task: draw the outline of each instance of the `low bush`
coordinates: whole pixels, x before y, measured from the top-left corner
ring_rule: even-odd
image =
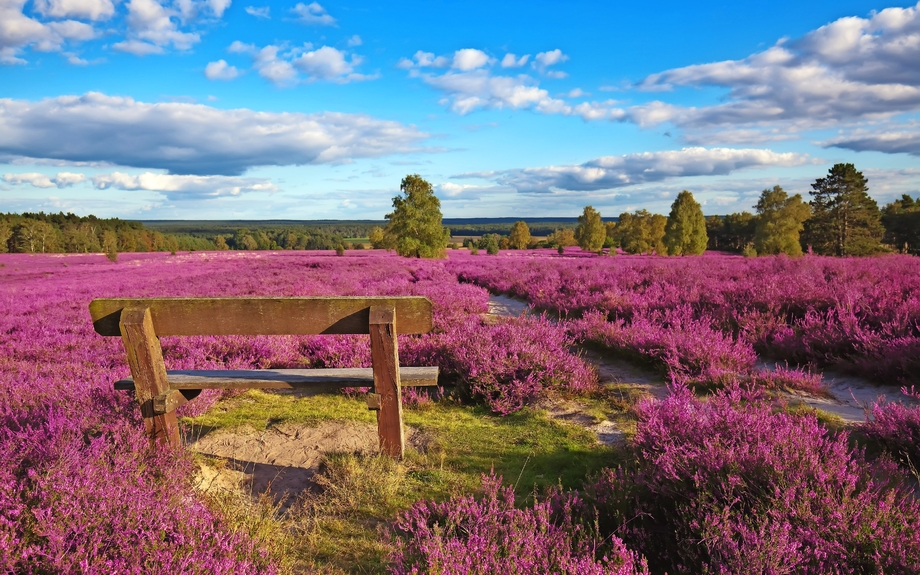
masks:
[[[483,497],[456,497],[443,503],[423,502],[416,504],[397,521],[394,532],[398,547],[391,572],[397,575],[435,574],[442,575],[530,574],[544,573],[582,575],[629,575],[648,572],[646,566],[614,536],[602,537],[594,527],[586,527],[574,519],[572,510],[581,503],[575,494],[559,494],[522,509],[516,508],[513,488],[502,488],[500,477],[483,476]]]
[[[885,403],[882,399],[871,407],[872,418],[865,423],[861,425],[861,430],[871,439],[876,441],[895,458],[915,473],[920,466],[920,406],[916,405],[910,406],[899,403]],[[913,388],[901,390],[904,395],[920,400],[920,393]]]
[[[687,389],[677,388],[667,399],[639,404],[634,466],[611,470],[587,490],[590,512],[598,512],[603,533],[616,533],[632,549],[647,556],[652,573],[778,573],[827,574],[864,573],[920,573],[920,504],[905,486],[906,476],[889,462],[875,461],[871,469],[860,453],[849,448],[846,433],[832,435],[812,416],[772,412],[770,404],[736,387],[700,401]]]

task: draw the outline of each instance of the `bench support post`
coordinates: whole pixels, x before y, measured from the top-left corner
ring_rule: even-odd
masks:
[[[166,370],[159,341],[155,333],[149,307],[127,307],[122,310],[119,325],[131,372],[135,385],[135,392],[151,443],[166,443],[173,446],[181,446],[181,439],[174,411],[158,414],[154,406],[154,399],[169,392]]]
[[[395,308],[389,307],[371,306],[370,311],[370,335],[374,380],[374,393],[379,396],[379,410],[377,411],[378,431],[381,452],[398,459],[402,458],[404,449],[404,438],[398,354],[395,320]]]

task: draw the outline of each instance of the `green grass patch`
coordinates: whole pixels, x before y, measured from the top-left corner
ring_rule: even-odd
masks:
[[[516,489],[522,504],[548,487],[580,488],[587,477],[619,462],[619,451],[599,445],[590,431],[550,419],[543,410],[527,409],[501,418],[484,409],[443,401],[417,409],[407,408],[404,412],[404,423],[415,431],[405,458],[400,463],[386,457],[331,453],[317,479],[319,493],[304,493],[284,517],[263,515],[249,523],[237,518],[239,526],[259,533],[259,521],[267,523],[263,530],[275,530],[277,521],[282,521],[291,537],[271,550],[285,570],[327,573],[384,573],[391,549],[386,530],[399,513],[420,500],[443,500],[453,495],[479,492],[481,475],[493,471]],[[229,430],[246,427],[260,430],[279,423],[300,423],[311,425],[330,420],[375,421],[362,399],[335,395],[304,397],[253,390],[222,401],[202,416],[182,419],[183,425]],[[610,407],[600,398],[591,405],[601,413]]]
[[[368,410],[364,401],[339,394],[324,394],[306,397],[296,393],[275,393],[258,390],[249,390],[242,394],[219,402],[206,413],[196,417],[182,418],[182,423],[193,428],[197,426],[214,430],[230,430],[246,427],[261,431],[272,425],[284,423],[298,423],[314,425],[324,421],[339,420],[348,420],[364,422],[376,422],[374,413]]]

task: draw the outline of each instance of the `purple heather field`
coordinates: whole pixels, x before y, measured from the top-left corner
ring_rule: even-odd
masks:
[[[484,404],[497,415],[511,414],[545,396],[594,393],[599,385],[593,368],[574,349],[584,344],[657,368],[673,381],[669,398],[643,401],[634,409],[638,430],[615,465],[576,492],[551,492],[524,506],[495,477],[485,477],[481,496],[419,503],[392,523],[391,534],[398,547],[390,568],[395,573],[557,572],[562,573],[920,573],[920,507],[911,465],[920,462],[920,409],[898,404],[876,404],[873,420],[851,431],[829,431],[812,415],[779,411],[768,392],[792,389],[819,392],[823,368],[856,373],[880,383],[920,384],[920,259],[903,256],[858,259],[706,256],[682,258],[586,255],[572,248],[563,257],[550,250],[507,252],[492,256],[453,252],[443,261],[405,259],[379,251],[317,252],[222,252],[121,254],[116,264],[97,254],[0,254],[0,573],[262,573],[275,571],[266,551],[227,524],[193,489],[193,459],[184,452],[147,448],[138,411],[129,394],[112,391],[112,382],[129,374],[120,340],[93,333],[87,304],[97,297],[371,295],[424,295],[434,302],[434,332],[399,340],[403,365],[436,365],[464,402]],[[363,336],[162,338],[169,369],[369,366],[369,342]],[[538,313],[495,321],[484,320],[490,291],[526,299]],[[202,413],[220,397],[219,392],[206,392],[179,413]],[[870,458],[854,439],[857,434],[885,448]],[[700,382],[715,392],[701,399],[690,390]]]

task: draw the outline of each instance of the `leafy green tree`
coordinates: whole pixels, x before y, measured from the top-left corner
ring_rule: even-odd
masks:
[[[811,207],[803,201],[800,193],[790,197],[780,186],[775,186],[772,190],[764,189],[756,206],[757,214],[753,246],[757,254],[761,255],[782,253],[792,256],[802,256],[800,234],[804,227],[804,222],[811,216]]]
[[[592,206],[586,206],[583,211],[582,215],[578,217],[578,225],[575,231],[575,239],[582,250],[594,252],[598,252],[602,249],[606,236],[606,227],[601,218],[601,214],[595,210]]]
[[[492,255],[498,254],[500,247],[500,236],[497,234],[484,234],[478,242],[477,247],[486,251],[487,254]]]
[[[875,200],[868,195],[867,179],[851,164],[838,163],[829,170],[827,177],[818,179],[812,184],[811,201],[813,215],[806,224],[806,240],[818,254],[841,256],[874,254],[884,250],[880,242],[884,233],[881,221],[881,213]]]
[[[13,235],[13,227],[9,223],[4,220],[0,220],[0,253],[6,253],[10,250],[8,244],[10,239]]]
[[[527,249],[531,241],[531,235],[529,227],[525,221],[518,221],[513,224],[511,228],[508,240],[510,249]]]
[[[385,233],[391,240],[398,254],[409,257],[438,258],[446,257],[446,246],[450,237],[450,231],[442,225],[442,216],[439,199],[435,196],[431,184],[416,174],[407,176],[401,181],[400,190],[406,195],[393,197],[394,211],[386,216],[389,221]]]
[[[705,251],[708,241],[706,222],[700,205],[689,191],[684,190],[677,197],[672,206],[666,224],[664,242],[669,255],[696,255],[701,254]]]
[[[18,251],[24,253],[50,253],[58,250],[60,232],[55,226],[48,222],[40,219],[23,218],[18,225],[14,228],[12,241]]]
[[[548,236],[546,242],[549,247],[562,247],[562,248],[570,246],[577,245],[577,241],[575,238],[574,230],[567,228],[558,229]]]
[[[394,249],[396,246],[387,240],[392,238],[386,237],[385,230],[375,225],[369,232],[369,241],[374,249]]]
[[[653,214],[644,209],[637,211],[633,214],[626,212],[619,215],[619,223],[614,230],[614,236],[616,240],[616,244],[629,254],[637,254],[654,253],[663,254],[667,253],[663,242],[667,218],[659,214]]]

